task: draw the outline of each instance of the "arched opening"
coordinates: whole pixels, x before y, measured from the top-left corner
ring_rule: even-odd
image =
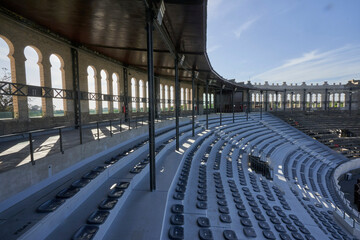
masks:
[[[131,104],[132,108],[132,112],[137,112],[136,97],[137,97],[136,90],[136,80],[135,78],[131,78],[131,93],[132,99]]]
[[[95,87],[96,83],[96,71],[94,67],[92,66],[88,66],[87,71],[88,92],[91,93],[96,93]],[[92,99],[90,99],[89,102],[89,114],[96,114],[97,112],[96,101]]]
[[[50,56],[51,72],[51,84],[52,88],[64,89],[64,63],[61,57],[55,54],[51,54]],[[58,116],[64,116],[64,109],[65,103],[64,99],[54,98],[52,99],[53,103],[53,114],[55,117]],[[58,93],[55,89],[54,94],[55,98]]]
[[[13,48],[10,42],[5,38],[0,35],[0,81],[5,82],[12,82],[11,66],[11,62],[12,58]],[[9,86],[4,87],[2,91],[0,91],[0,119],[10,119],[14,117],[14,108],[13,97],[10,95],[6,95],[2,93],[9,92],[10,92],[11,88],[10,84]]]
[[[26,84],[33,86],[28,88],[28,94],[33,97],[27,97],[28,103],[29,118],[35,118],[42,117],[43,109],[42,102],[42,98],[41,79],[41,71],[42,67],[41,63],[42,57],[40,51],[31,46],[27,46],[24,50],[24,54],[26,59],[25,63],[26,79]]]
[[[213,109],[214,109],[214,94],[210,94],[210,98],[211,98],[209,102],[211,102],[210,108]]]
[[[189,98],[189,90],[187,87],[185,90],[185,103],[184,107],[185,105],[185,110],[189,110],[188,104]]]
[[[165,111],[169,111],[168,96],[169,96],[168,93],[169,95],[168,89],[168,85],[165,85],[164,89],[165,95],[164,93],[165,97]]]
[[[160,84],[160,110],[163,111],[164,104],[163,91],[163,86],[164,85]]]
[[[113,73],[112,76],[112,95],[117,96],[119,96],[114,99],[120,99],[119,92],[119,75],[117,73]],[[119,113],[120,106],[120,102],[118,101],[114,101],[113,99],[113,112],[115,113]]]
[[[143,101],[144,95],[144,85],[143,80],[139,80],[139,100],[140,112],[144,112],[144,105]]]
[[[314,93],[312,95],[312,100],[311,98],[312,102],[312,108],[316,108],[317,99],[317,95]]]
[[[180,95],[180,109],[183,110],[184,110],[184,90],[185,89],[181,88]]]
[[[283,96],[279,93],[277,96],[278,107],[281,108],[282,104],[281,98],[282,100],[281,96]]]
[[[190,90],[190,97],[189,102],[190,100],[190,105],[189,109],[192,110],[193,108],[193,93],[191,88]]]
[[[337,108],[339,107],[339,93],[335,93],[334,96],[334,107]]]
[[[169,110],[174,111],[174,87],[172,86],[170,86],[170,107],[171,109]]]
[[[335,94],[331,93],[329,95],[329,107],[334,107],[334,95]]]
[[[108,95],[108,74],[106,70],[102,69],[100,73],[101,79],[101,93],[104,95]],[[108,114],[109,112],[109,101],[105,100],[105,99],[103,96],[102,103],[102,113],[104,114]]]
[[[340,107],[345,107],[345,101],[346,103],[345,98],[345,93],[341,93],[340,96]]]
[[[301,97],[300,94],[296,94],[296,102],[297,108],[300,108],[301,107],[300,100]]]
[[[317,95],[317,107],[320,108],[322,107],[322,96],[319,92]]]

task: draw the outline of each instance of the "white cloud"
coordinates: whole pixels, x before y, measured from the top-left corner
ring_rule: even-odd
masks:
[[[258,19],[258,17],[251,19],[242,24],[241,26],[234,31],[234,33],[237,39],[239,39],[243,32],[250,28],[252,24],[253,25]]]
[[[257,75],[252,79],[263,82],[267,81],[270,83],[279,83],[283,82],[292,83],[299,83],[303,82],[312,83],[327,81],[331,83],[340,81],[345,82],[353,78],[360,73],[360,45],[354,46],[347,45],[343,47],[323,52],[316,50],[306,53],[297,58],[287,60],[283,65],[272,69]]]

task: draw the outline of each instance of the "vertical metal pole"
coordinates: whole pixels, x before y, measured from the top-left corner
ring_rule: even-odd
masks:
[[[123,70],[123,75],[124,91],[124,107],[125,113],[124,111],[125,117],[125,122],[129,117],[129,109],[128,104],[129,100],[128,95],[128,73],[127,68],[124,67]]]
[[[153,13],[151,9],[147,9],[147,52],[148,74],[148,85],[149,107],[149,143],[150,165],[150,190],[152,191],[156,190],[156,177],[155,146],[155,103],[156,105],[155,98],[154,80],[153,53]]]
[[[79,129],[79,133],[80,143],[81,145],[83,142],[82,126],[81,111],[81,96],[79,79],[78,58],[78,53],[77,49],[73,48],[71,48],[72,63],[73,81],[73,87],[75,95],[74,98],[74,108],[75,122],[75,126]]]
[[[179,122],[180,104],[180,98],[179,94],[180,90],[180,86],[178,72],[178,60],[177,57],[174,61],[175,71],[175,109],[176,127],[176,150],[179,150]]]
[[[35,165],[34,156],[33,146],[32,137],[32,133],[29,133],[29,137],[30,149],[30,153],[31,161],[32,165]]]
[[[112,132],[112,121],[111,120],[109,121],[110,127],[110,135],[112,138],[113,133]]]
[[[99,141],[100,139],[99,127],[99,123],[97,121],[97,135]]]
[[[122,118],[120,118],[120,122],[119,131],[121,134],[122,130]]]
[[[60,151],[63,155],[64,154],[63,147],[62,134],[62,130],[63,129],[59,128],[59,135],[60,147]]]
[[[208,110],[209,112],[208,107],[208,81],[206,78],[206,94],[205,99],[206,97],[205,101],[206,107],[206,129],[208,129]]]
[[[232,89],[232,107],[233,119],[233,123],[235,123],[235,119],[234,104],[234,89]]]
[[[275,100],[276,98],[275,102],[276,100],[275,105],[275,111],[277,111],[278,105],[278,91],[275,91]]]
[[[312,95],[310,91],[309,93],[309,98],[310,96],[309,100],[310,98],[309,105],[309,113],[311,110],[312,105],[311,107],[312,104]]]
[[[195,97],[194,99],[195,92],[195,88],[194,84],[195,80],[195,74],[193,70],[192,75],[192,135],[194,138],[195,134],[195,111],[194,107],[195,103],[194,104]]]
[[[221,83],[220,90],[220,99],[219,103],[220,117],[220,127],[222,124],[222,92],[223,86]]]
[[[262,115],[263,101],[263,92],[261,89],[260,94],[260,120],[262,120]]]

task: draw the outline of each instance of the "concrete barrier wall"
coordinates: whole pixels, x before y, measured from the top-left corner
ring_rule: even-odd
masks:
[[[37,160],[34,166],[30,162],[0,174],[0,212],[6,208],[27,197],[35,192],[67,175],[73,171],[100,158],[108,159],[124,150],[129,143],[147,138],[148,134],[148,127],[144,126],[140,128],[114,135],[111,137],[104,138],[99,141],[94,141],[81,145],[76,146],[66,150],[64,154],[58,153],[50,155],[47,157]],[[166,127],[175,127],[175,120],[169,120],[160,123],[156,123],[156,129],[159,130]],[[181,123],[190,122],[188,118],[183,118],[179,120]]]

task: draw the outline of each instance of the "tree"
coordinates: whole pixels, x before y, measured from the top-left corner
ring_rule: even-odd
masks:
[[[2,91],[0,91],[0,112],[12,112],[13,110],[13,99],[11,95],[4,95]],[[3,67],[5,68],[2,68],[3,71],[1,75],[0,76],[0,81],[3,82],[11,82],[11,75],[7,68]],[[12,86],[8,85],[5,88],[4,86],[4,91],[8,92]]]

